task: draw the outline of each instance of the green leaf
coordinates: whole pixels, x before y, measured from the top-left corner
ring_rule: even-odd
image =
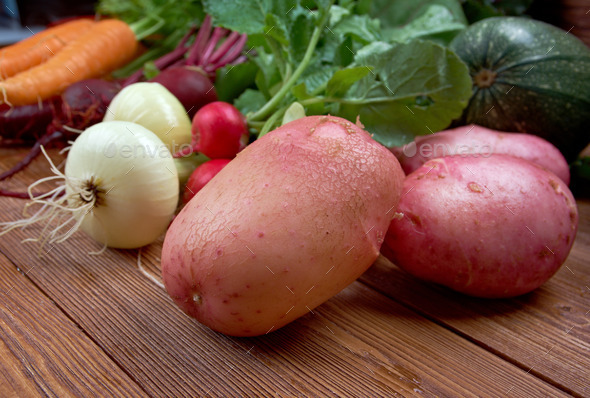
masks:
[[[292,12],[297,8],[301,8],[299,5],[300,1],[296,0],[290,0],[274,1],[270,0],[270,11],[276,15],[280,18],[285,21],[292,18]]]
[[[415,136],[431,133],[445,128],[456,118],[460,116],[471,95],[471,79],[466,65],[451,50],[431,42],[415,40],[411,42],[390,44],[379,42],[370,44],[357,53],[355,64],[359,66],[369,66],[373,71],[353,85],[342,100],[337,114],[353,122],[359,116],[366,129],[373,134],[376,140],[387,146],[402,145],[412,140]]]
[[[290,11],[293,15],[293,20],[290,26],[289,34],[290,50],[292,55],[293,61],[300,62],[302,59],[310,40],[314,25],[313,21],[307,12],[302,12]]]
[[[257,56],[251,60],[257,65],[259,69],[255,79],[256,85],[266,96],[270,97],[272,87],[280,81],[280,74],[274,56],[271,54],[267,54],[262,47],[256,49]]]
[[[349,35],[364,44],[367,44],[381,39],[379,20],[370,18],[368,15],[352,15],[348,17],[344,17],[335,25],[331,29],[333,33],[344,36]]]
[[[371,71],[369,67],[365,66],[359,66],[336,71],[327,84],[326,95],[330,97],[343,97],[353,84],[367,75]]]
[[[306,116],[304,107],[298,102],[293,102],[286,110],[283,116],[281,126],[292,121],[302,118]]]
[[[345,8],[346,9],[350,11],[354,11],[357,6],[359,2],[358,0],[338,0],[337,2],[339,7]]]
[[[158,75],[160,71],[154,63],[153,61],[149,61],[144,64],[144,68],[143,73],[146,79],[151,79]]]
[[[255,63],[251,61],[247,61],[247,62],[235,65],[228,65],[216,71],[215,87],[219,101],[229,102],[231,103],[237,97],[247,88],[254,85],[254,81],[256,74],[259,69]]]
[[[313,65],[310,69],[311,73],[309,73],[301,77],[300,80],[305,84],[307,89],[309,93],[317,95],[317,91],[323,91],[326,85],[335,72],[339,69],[334,66],[325,66],[321,68],[314,68]]]
[[[265,35],[272,37],[285,47],[289,44],[287,29],[283,20],[282,20],[277,16],[273,14],[267,14],[265,20],[265,25],[264,29]]]
[[[307,99],[312,98],[312,95],[308,93],[306,85],[304,82],[303,82],[291,88],[291,92],[296,99],[299,100],[303,100]]]
[[[158,47],[162,38],[179,31],[183,34],[192,26],[199,26],[205,15],[200,1],[194,0],[172,1],[174,0],[136,0],[132,1],[110,0],[101,0],[97,2],[96,9],[98,13],[115,17],[124,21],[129,24],[137,23],[155,15],[166,22],[155,32],[158,40],[148,40]]]
[[[461,4],[459,0],[372,0],[369,15],[380,20],[382,28],[397,28],[408,24],[419,16],[422,15],[427,8],[433,5],[439,5],[448,9],[457,21],[466,24],[467,22]]]
[[[517,16],[525,13],[529,7],[533,4],[533,0],[507,0],[503,1],[485,0],[465,0],[463,3],[463,9],[470,24],[483,19],[496,16],[509,15]]]
[[[386,34],[387,40],[406,41],[416,38],[429,38],[435,40],[441,44],[448,45],[453,38],[461,31],[466,28],[466,24],[462,23],[453,15],[449,9],[443,6],[434,4],[425,8],[420,16],[410,22],[410,23],[399,28],[390,29]]]
[[[354,60],[354,45],[351,37],[347,36],[337,47],[333,55],[334,64],[345,67],[351,64]]]
[[[265,104],[267,100],[265,96],[259,91],[254,90],[250,89],[246,89],[234,102],[234,104],[240,111],[244,116],[251,112],[255,112]]]
[[[266,0],[203,0],[204,11],[211,15],[216,26],[221,26],[242,33],[252,34],[259,33],[268,33],[269,29],[277,25],[287,26],[291,11],[300,3],[296,0],[284,0],[280,1]]]
[[[231,30],[249,34],[263,32],[265,26],[266,16],[270,9],[270,1],[266,0],[204,0],[203,5],[206,13],[212,16],[213,22],[216,26],[221,26]]]
[[[337,5],[335,5],[331,7],[330,11],[329,24],[330,26],[334,26],[338,24],[343,18],[350,15],[350,10],[347,9]]]
[[[317,9],[322,10],[327,10],[330,6],[332,2],[329,0],[314,0],[315,5]]]

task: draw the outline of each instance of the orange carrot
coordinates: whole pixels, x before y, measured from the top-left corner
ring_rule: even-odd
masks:
[[[91,28],[95,21],[88,19],[77,19],[47,29],[19,42],[0,50],[0,79],[5,79],[46,61],[58,52],[68,43],[77,38]]]
[[[127,24],[119,20],[113,19],[107,19],[96,23],[84,34],[64,47],[61,51],[44,63],[27,70],[0,82],[0,104],[5,103],[14,106],[32,104],[50,97],[61,92],[70,85],[78,81],[86,79],[100,77],[111,72],[129,62],[137,52],[138,43],[135,34]]]

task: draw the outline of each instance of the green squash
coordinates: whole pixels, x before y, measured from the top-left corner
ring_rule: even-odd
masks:
[[[540,21],[516,17],[494,17],[477,22],[461,33],[452,41],[450,48],[468,65],[473,83],[472,97],[458,124],[474,123],[490,128],[503,131],[531,133],[543,137],[558,147],[568,160],[572,160],[590,141],[590,50],[585,44],[570,33]]]

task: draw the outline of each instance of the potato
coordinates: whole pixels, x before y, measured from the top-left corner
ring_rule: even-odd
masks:
[[[435,133],[427,136],[419,136],[412,142],[402,147],[395,147],[391,149],[398,158],[406,174],[411,173],[428,160],[445,156],[457,155],[479,157],[488,157],[494,153],[516,156],[533,162],[553,172],[568,185],[570,181],[570,173],[567,161],[558,149],[549,142],[540,137],[530,134],[500,132],[476,125],[469,125]]]
[[[474,296],[493,298],[517,296],[532,291],[550,278],[566,260],[577,233],[578,215],[575,200],[564,182],[552,173],[528,161],[507,155],[493,155],[487,158],[451,156],[430,160],[406,177],[397,215],[391,223],[382,250],[383,254],[399,267],[420,278],[447,286],[457,291]]]
[[[310,311],[357,279],[376,259],[400,196],[404,175],[399,163],[389,150],[372,140],[367,132],[344,119],[324,116],[310,116],[289,123],[255,141],[226,166],[192,199],[171,224],[164,241],[162,257],[163,279],[168,293],[185,312],[216,331],[235,336],[254,336],[274,331]]]

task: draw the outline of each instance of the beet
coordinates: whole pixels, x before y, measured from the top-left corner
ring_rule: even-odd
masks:
[[[58,97],[54,97],[51,103],[53,108],[53,119],[51,124],[48,129],[52,131],[63,130],[64,126],[79,130],[83,130],[92,125],[102,121],[108,109],[108,106],[114,97],[121,89],[119,83],[100,79],[88,79],[72,84]]]
[[[102,121],[112,99],[120,89],[119,83],[98,79],[89,79],[75,83],[67,88],[62,94],[51,98],[41,107],[34,105],[29,105],[5,109],[0,116],[0,121],[8,120],[11,124],[0,123],[0,131],[2,135],[2,145],[7,140],[19,140],[35,143],[25,157],[14,166],[0,174],[0,181],[9,178],[27,167],[41,152],[41,146],[45,147],[58,142],[62,144],[75,139],[77,134],[71,130],[83,130],[92,125]],[[0,190],[0,196],[4,196],[4,192]]]
[[[213,83],[218,69],[230,64],[236,64],[247,61],[242,52],[248,36],[219,27],[213,28],[211,17],[207,15],[204,19],[192,44],[189,40],[195,30],[191,29],[178,44],[174,50],[153,61],[153,66],[161,72],[149,81],[160,83],[182,102],[191,120],[200,108],[218,99]],[[123,87],[142,80],[144,72],[142,68],[121,82]]]
[[[149,81],[156,82],[161,84],[169,90],[183,105],[187,111],[189,118],[193,118],[195,114],[201,107],[218,99],[216,91],[212,83],[201,68],[189,66],[181,66],[167,69],[161,72]]]
[[[45,133],[48,125],[51,121],[53,116],[51,107],[49,101],[45,101],[40,104],[20,106],[12,108],[5,104],[0,104],[0,142],[2,146],[29,144],[33,143]]]

